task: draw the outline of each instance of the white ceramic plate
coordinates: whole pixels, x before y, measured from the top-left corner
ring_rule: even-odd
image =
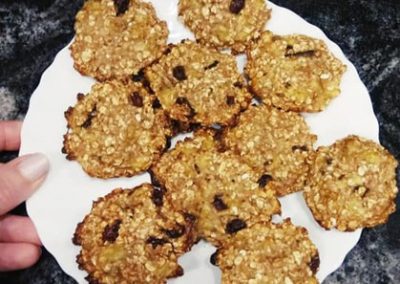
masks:
[[[81,75],[73,69],[73,63],[68,49],[64,48],[59,53],[52,64],[43,75],[40,83],[32,97],[29,110],[23,125],[21,155],[36,152],[43,152],[50,158],[51,168],[48,178],[40,189],[27,203],[28,212],[36,226],[43,244],[54,256],[64,271],[73,277],[80,283],[85,283],[84,277],[86,273],[78,269],[75,259],[79,251],[79,247],[73,245],[71,240],[76,226],[90,210],[92,201],[118,187],[128,188],[150,180],[149,176],[145,174],[131,178],[112,179],[106,181],[89,177],[83,171],[78,163],[67,161],[61,152],[63,135],[66,131],[65,110],[76,103],[76,93],[81,92],[88,92],[94,81]],[[331,51],[349,67],[343,77],[340,96],[331,103],[327,110],[321,113],[304,115],[313,132],[319,136],[318,145],[327,145],[349,134],[357,134],[378,141],[378,124],[373,112],[369,96],[354,67],[345,57],[339,47],[328,39],[320,29],[308,23],[300,17],[287,9],[268,3],[272,11],[272,17],[266,28],[278,34],[300,33],[322,39],[327,43]],[[291,217],[294,223],[307,228],[311,238],[318,248],[321,262],[318,278],[321,282],[329,274],[339,267],[347,253],[356,245],[362,230],[350,233],[323,230],[314,220],[304,201],[301,193],[296,193],[281,199],[283,217]],[[209,257],[215,249],[202,241],[180,260],[186,274],[181,278],[169,281],[169,283],[219,283],[220,275],[219,269],[209,264]],[[167,21],[170,29],[170,42],[177,42],[184,38],[193,38],[192,34],[179,22],[177,15],[177,0],[162,1],[152,0],[159,17]],[[237,61],[242,69],[246,59],[242,55]]]

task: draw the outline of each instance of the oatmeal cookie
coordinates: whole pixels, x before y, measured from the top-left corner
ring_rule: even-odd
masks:
[[[253,105],[241,115],[236,126],[232,128],[228,128],[224,131],[223,140],[224,145],[240,156],[240,158],[254,169],[262,177],[262,182],[269,187],[274,188],[277,192],[279,196],[302,190],[308,174],[309,166],[307,162],[307,158],[313,150],[313,145],[316,140],[316,135],[311,134],[307,125],[304,119],[300,114],[292,112],[288,112],[264,105],[257,106]]]
[[[167,136],[171,135],[170,121],[162,109],[153,109],[154,96],[149,95],[140,84],[125,83],[116,80],[102,83],[96,83],[88,95],[78,94],[78,102],[74,107],[70,107],[65,113],[68,124],[68,132],[64,136],[64,145],[63,152],[67,154],[67,160],[77,160],[88,174],[95,177],[106,178],[125,176],[129,177],[148,169],[164,150],[168,141]]]
[[[312,166],[308,185],[304,192],[305,199],[315,218],[320,225],[327,229],[336,228],[341,231],[352,231],[364,227],[372,227],[386,222],[389,215],[395,211],[395,199],[397,194],[396,177],[395,170],[397,166],[397,162],[391,154],[381,146],[371,141],[355,136],[349,136],[327,147],[319,147],[312,160]]]
[[[222,284],[246,283],[253,284],[259,283],[260,284],[268,283],[273,284],[288,284],[299,283],[310,284],[319,283],[315,275],[319,267],[319,257],[317,249],[308,236],[308,231],[304,228],[294,226],[290,221],[290,219],[286,219],[282,224],[263,223],[258,223],[250,227],[239,232],[224,244],[211,256],[210,261],[215,265],[219,266],[222,271]]]
[[[225,239],[259,220],[270,221],[272,214],[280,214],[280,204],[276,197],[274,190],[268,188],[260,181],[261,177],[248,166],[231,153],[227,151],[221,152],[214,137],[208,131],[198,131],[195,136],[177,144],[176,148],[164,154],[157,164],[152,169],[153,175],[166,191],[165,196],[178,211],[187,211],[198,218],[197,229],[199,236],[216,245],[223,243]]]
[[[269,9],[267,8],[265,0],[222,0],[218,1],[212,0],[179,0],[179,14],[183,21],[194,34],[197,40],[202,44],[219,48],[232,48],[233,53],[242,53],[251,40],[258,38],[271,14]]]
[[[245,71],[250,78],[251,86],[254,92],[263,102],[286,110],[290,110],[300,112],[318,112],[324,110],[330,101],[334,98],[339,95],[341,78],[347,67],[331,53],[326,45],[322,40],[316,39],[303,35],[294,35],[282,36],[274,35],[270,32],[266,31],[261,36],[259,40],[251,44],[247,50],[248,61]]]
[[[74,67],[81,73],[95,78],[101,81],[111,79],[122,79],[136,73],[142,68],[161,56],[167,45],[168,30],[166,22],[159,20],[152,5],[148,3],[137,0],[89,0],[84,3],[83,8],[79,11],[76,17],[75,28],[76,34],[75,39],[70,48],[72,56],[74,60]]]
[[[162,106],[173,120],[179,121],[182,125],[199,124],[206,126],[210,126],[216,123],[223,125],[229,125],[233,123],[235,116],[239,114],[241,110],[247,108],[251,100],[251,96],[246,87],[244,81],[237,68],[235,57],[227,54],[223,54],[187,40],[179,44],[170,47],[167,54],[156,63],[145,70],[145,75]]]
[[[193,226],[192,219],[172,210],[162,195],[162,190],[149,184],[144,184],[132,189],[116,189],[106,196],[94,202],[91,211],[77,227],[73,240],[74,244],[81,246],[81,251],[77,258],[80,268],[88,272],[87,280],[91,283],[105,283],[109,284],[116,283],[166,283],[167,278],[180,276],[184,273],[177,261],[178,257],[189,250],[193,243]]]

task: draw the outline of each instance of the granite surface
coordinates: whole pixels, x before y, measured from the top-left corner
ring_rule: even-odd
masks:
[[[400,0],[344,0],[332,1],[310,0],[277,0],[273,3],[289,8],[320,28],[341,47],[344,52],[355,65],[363,81],[369,90],[375,111],[379,121],[381,143],[391,151],[399,161],[400,157],[400,94],[399,90],[400,74]],[[21,0],[17,1],[0,0],[0,120],[13,119],[23,119],[27,110],[30,96],[39,82],[42,73],[51,63],[58,51],[68,43],[72,37],[74,16],[83,1],[59,0]],[[341,268],[326,279],[324,283],[400,283],[400,212],[396,211],[387,224],[373,229],[364,230],[360,242],[349,254]],[[50,254],[44,250],[41,259],[34,267],[21,271],[9,273],[0,273],[0,283],[10,284],[17,283],[31,284],[54,283],[76,283],[62,272]],[[5,161],[14,157],[17,153],[0,153],[0,161]],[[21,205],[15,212],[24,215],[24,209]],[[398,197],[397,204],[400,205]]]

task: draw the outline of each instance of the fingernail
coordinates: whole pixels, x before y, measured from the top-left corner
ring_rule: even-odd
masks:
[[[30,181],[35,181],[45,176],[47,173],[49,169],[49,163],[47,158],[45,155],[38,153],[34,154],[32,154],[25,156],[23,160],[17,166],[21,175],[25,178]]]

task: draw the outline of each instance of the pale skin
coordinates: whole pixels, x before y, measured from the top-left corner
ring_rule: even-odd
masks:
[[[7,163],[0,163],[0,267],[0,271],[8,271],[26,268],[36,263],[40,256],[41,252],[41,243],[35,228],[29,217],[24,217],[12,215],[7,212],[17,206],[31,196],[45,179],[49,168],[48,160],[43,154],[30,154],[19,157]],[[18,150],[20,146],[20,140],[21,122],[15,121],[0,121],[0,151],[7,151]]]

